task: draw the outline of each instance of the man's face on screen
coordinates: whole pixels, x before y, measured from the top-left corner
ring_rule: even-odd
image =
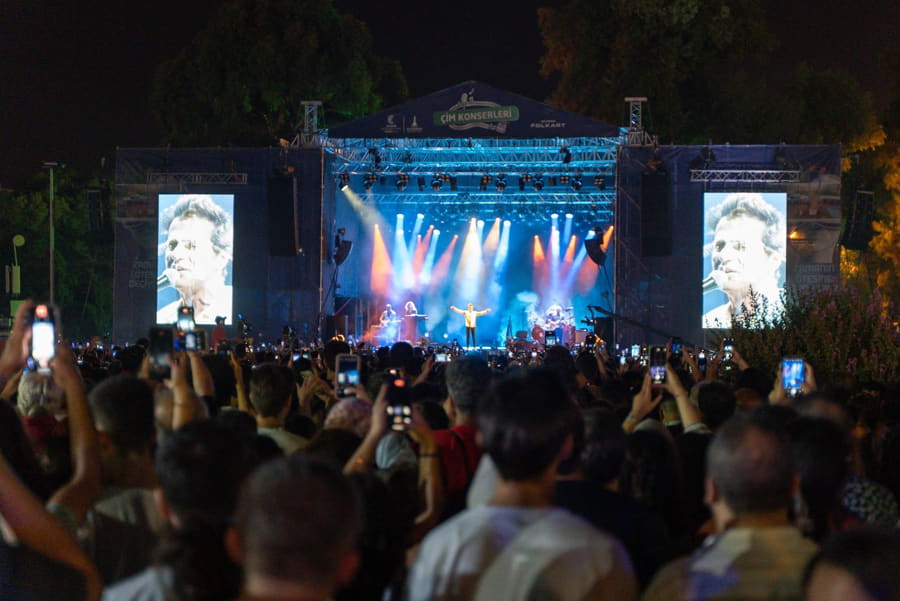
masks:
[[[780,263],[780,259],[771,255],[764,243],[766,225],[759,219],[745,214],[734,218],[721,220],[716,229],[713,244],[712,269],[722,273],[720,283],[723,289],[728,290],[743,291],[752,286],[756,289],[763,289],[775,285],[776,271]]]
[[[214,223],[202,217],[192,216],[175,220],[170,224],[166,246],[166,267],[176,272],[175,287],[192,286],[202,282],[214,282],[223,279],[224,258],[216,251],[212,241]]]

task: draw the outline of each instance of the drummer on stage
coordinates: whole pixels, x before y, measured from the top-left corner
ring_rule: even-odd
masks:
[[[468,303],[466,310],[462,310],[456,307],[451,305],[450,309],[455,312],[465,317],[466,337],[466,344],[467,348],[473,348],[476,344],[476,325],[477,317],[484,315],[490,312],[490,307],[480,311],[475,311],[473,303]]]

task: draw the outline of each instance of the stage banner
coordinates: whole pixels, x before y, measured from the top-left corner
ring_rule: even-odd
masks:
[[[331,129],[328,134],[330,138],[528,138],[616,137],[619,133],[618,127],[597,121],[544,104],[528,98],[475,81],[468,81],[415,100]]]

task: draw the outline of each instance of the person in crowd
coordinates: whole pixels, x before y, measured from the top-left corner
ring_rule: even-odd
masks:
[[[730,328],[734,315],[749,314],[756,304],[764,300],[772,307],[780,302],[780,272],[785,260],[785,217],[757,193],[733,193],[711,211],[708,224],[714,235],[712,245],[711,272],[708,276],[727,297],[725,303],[706,312],[703,316],[703,328]]]
[[[637,587],[628,557],[621,543],[595,529],[589,523],[552,504],[558,462],[568,456],[573,445],[572,428],[576,409],[559,380],[551,372],[535,371],[513,375],[497,383],[478,408],[477,418],[485,452],[490,455],[500,476],[489,505],[463,511],[431,532],[425,539],[407,580],[405,595],[410,601],[430,599],[531,599],[537,597],[567,599],[634,599]]]
[[[820,553],[815,556],[807,568],[805,579],[805,601],[896,601],[900,595],[900,529],[871,526],[863,526],[836,535],[824,543]]]
[[[477,442],[477,430],[476,415],[478,406],[491,386],[492,372],[486,361],[479,357],[465,355],[449,363],[444,373],[447,390],[447,396],[444,402],[444,409],[452,424],[449,429],[436,431],[434,435],[440,459],[445,493],[445,507],[444,516],[448,517],[464,509],[467,490],[473,478],[481,456],[481,450]]]
[[[801,598],[803,569],[818,548],[790,523],[789,511],[796,486],[795,472],[792,465],[790,444],[784,432],[768,422],[735,416],[722,426],[710,444],[707,455],[706,500],[711,509],[717,532],[701,549],[664,567],[654,578],[643,597],[645,601],[688,599],[797,599]]]
[[[284,422],[289,412],[294,388],[294,376],[289,368],[270,363],[258,365],[254,370],[250,380],[249,400],[256,414],[258,433],[272,438],[286,454],[292,454],[306,446],[307,440],[284,429]]]
[[[226,535],[227,547],[232,558],[242,565],[243,573],[240,601],[284,601],[290,599],[309,601],[329,601],[337,590],[352,580],[359,562],[356,544],[361,527],[362,508],[357,492],[347,479],[330,464],[299,454],[269,462],[253,473],[240,497],[234,525]]]
[[[217,351],[221,345],[227,343],[227,335],[225,327],[226,317],[218,314],[214,319],[215,325],[210,338],[210,347]]]
[[[254,464],[250,450],[236,433],[210,420],[190,423],[173,433],[157,448],[156,459],[159,486],[155,491],[155,502],[166,520],[155,555],[154,563],[142,572],[107,589],[104,594],[104,601],[193,601],[234,598],[239,593],[240,571],[226,552],[224,536],[233,514],[241,485]]]
[[[156,323],[175,323],[178,310],[181,306],[193,307],[195,323],[200,324],[213,324],[216,316],[232,316],[232,287],[226,284],[228,269],[232,261],[233,230],[230,215],[207,195],[189,194],[180,197],[162,216],[161,225],[167,237],[164,244],[165,268],[160,277],[163,287],[171,285],[178,292],[178,299],[158,309]]]
[[[658,513],[650,510],[620,490],[618,482],[626,456],[627,438],[620,425],[621,420],[608,409],[595,409],[587,412],[584,419],[586,431],[584,445],[573,454],[571,469],[568,475],[560,474],[556,483],[555,504],[584,518],[602,531],[612,534],[623,543],[633,562],[636,574],[641,585],[646,586],[657,569],[672,556],[672,544],[666,524]]]

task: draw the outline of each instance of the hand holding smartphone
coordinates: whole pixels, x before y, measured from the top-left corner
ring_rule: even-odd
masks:
[[[150,329],[149,338],[150,342],[149,347],[150,371],[151,375],[154,379],[168,379],[171,375],[171,371],[167,357],[174,351],[174,337],[172,328],[166,327],[154,327]]]
[[[345,398],[352,395],[347,390],[358,387],[360,383],[360,376],[361,364],[359,355],[345,354],[340,354],[336,357],[335,372],[335,389],[337,398]]]
[[[804,360],[799,357],[787,357],[782,360],[781,365],[781,382],[786,394],[791,397],[796,397],[802,390],[802,386],[806,379],[806,372]]]
[[[665,368],[667,359],[666,347],[661,345],[650,346],[650,370],[651,382],[654,384],[661,384],[665,382],[666,374]]]
[[[412,407],[410,401],[409,389],[406,380],[398,375],[389,375],[387,395],[386,399],[388,404],[386,409],[388,416],[390,428],[395,431],[399,432],[406,431],[412,423]]]
[[[29,364],[29,368],[46,375],[51,372],[50,362],[55,356],[55,347],[58,334],[57,327],[58,320],[54,309],[50,304],[43,303],[35,305],[30,315],[31,327],[31,336]]]

